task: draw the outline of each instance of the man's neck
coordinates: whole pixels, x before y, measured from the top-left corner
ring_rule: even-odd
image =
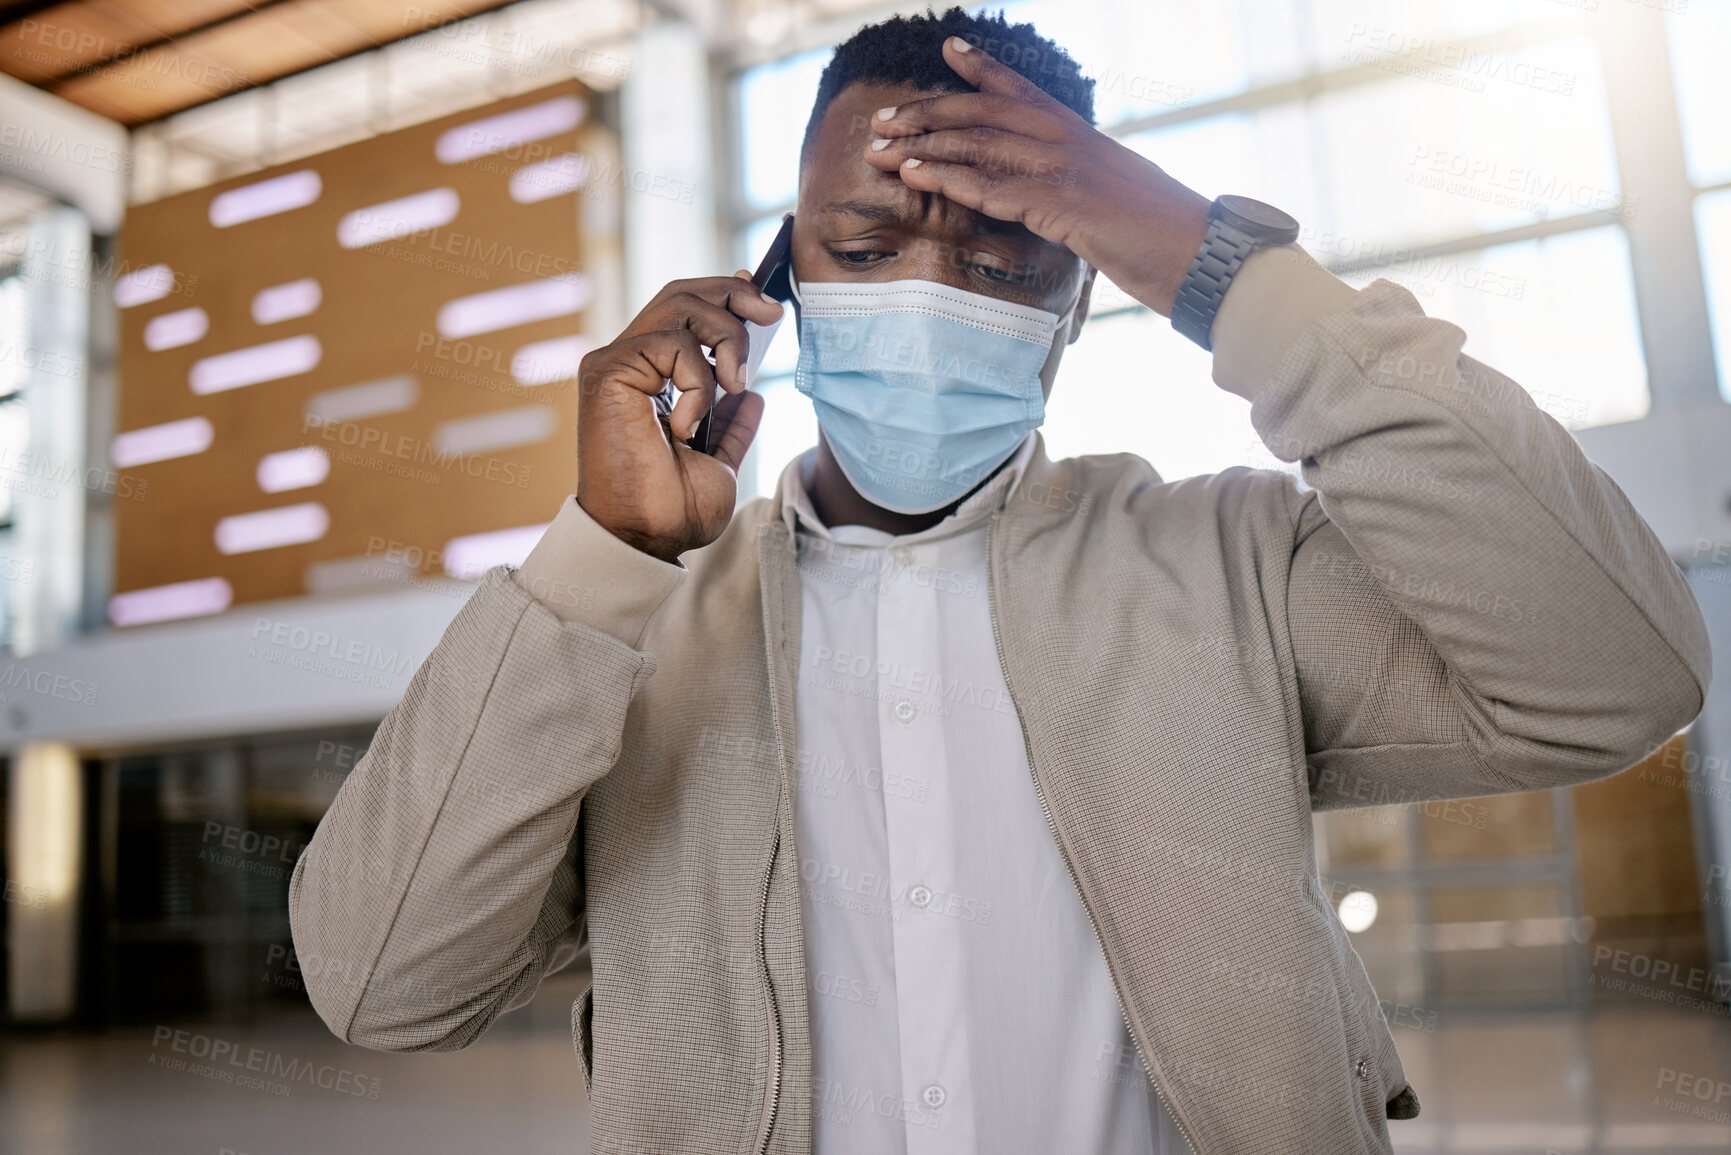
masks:
[[[860,525],[896,536],[918,533],[940,523],[998,473],[996,469],[966,494],[941,509],[921,514],[903,514],[875,505],[859,493],[847,479],[826,440],[820,435],[815,462],[802,462],[801,480],[811,500],[813,509],[826,527]]]

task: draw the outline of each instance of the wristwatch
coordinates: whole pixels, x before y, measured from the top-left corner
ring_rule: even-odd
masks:
[[[1211,332],[1216,312],[1238,270],[1251,252],[1262,246],[1292,244],[1299,236],[1299,223],[1283,211],[1262,202],[1242,196],[1224,195],[1211,202],[1210,222],[1202,244],[1175,299],[1171,315],[1172,327],[1205,349],[1212,351]]]

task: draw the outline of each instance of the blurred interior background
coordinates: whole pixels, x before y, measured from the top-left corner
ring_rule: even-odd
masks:
[[[339,1045],[309,1009],[285,911],[292,863],[378,723],[488,565],[520,561],[572,487],[576,365],[669,279],[751,267],[795,198],[797,147],[829,49],[863,23],[924,6],[829,0],[276,0],[0,2],[0,745],[5,755],[0,1150],[36,1153],[382,1151],[585,1150],[586,1115],[568,1013],[587,976],[572,967],[462,1054],[391,1056]],[[1240,192],[1284,207],[1305,224],[1300,243],[1355,285],[1387,276],[1468,333],[1467,352],[1512,375],[1630,495],[1691,579],[1712,629],[1720,672],[1701,720],[1631,772],[1581,788],[1411,807],[1398,800],[1318,819],[1320,864],[1378,990],[1424,1111],[1390,1127],[1399,1152],[1731,1151],[1731,127],[1731,0],[1024,0],[995,5],[1068,47],[1095,81],[1099,125],[1206,195]],[[1287,469],[1257,441],[1244,402],[1211,384],[1207,355],[1105,282],[1086,331],[1065,358],[1044,431],[1051,455],[1135,451],[1171,480],[1236,465]],[[769,414],[741,478],[741,500],[765,492],[817,427],[792,385],[792,325],[779,332],[760,379]],[[256,1079],[224,1077],[220,1057],[263,1052]],[[1248,965],[1247,998],[1284,981]]]

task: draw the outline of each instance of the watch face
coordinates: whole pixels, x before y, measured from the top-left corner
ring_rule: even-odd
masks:
[[[1228,224],[1273,243],[1291,243],[1296,240],[1299,232],[1299,223],[1288,214],[1268,204],[1244,196],[1224,195],[1217,200],[1221,218]]]

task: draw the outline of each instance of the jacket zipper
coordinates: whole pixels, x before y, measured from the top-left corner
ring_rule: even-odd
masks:
[[[781,1025],[768,969],[766,933],[768,898],[774,862],[779,851],[779,829],[764,874],[760,895],[758,932],[760,944],[764,951],[763,971],[773,1044],[771,1078],[760,1128],[760,1137],[755,1149],[759,1155],[766,1155],[778,1106],[782,1058]]]
[[[1068,854],[1046,801],[1038,775],[1034,770],[1034,755],[1020,707],[1017,703],[1002,645],[997,613],[998,595],[997,568],[992,550],[993,534],[1000,512],[994,512],[987,526],[988,608],[995,647],[1008,694],[1016,709],[1032,780],[1044,816],[1081,903],[1104,959],[1117,996],[1120,1015],[1127,1031],[1144,1062],[1145,1073],[1166,1114],[1171,1118],[1192,1155],[1198,1150],[1183,1122],[1171,1109],[1145,1057],[1145,1049],[1139,1039],[1125,1009],[1121,986],[1112,956],[1107,949],[1086,897],[1077,879]]]
[[[779,1104],[779,1095],[783,1058],[782,1028],[768,964],[767,914],[774,864],[779,854],[780,840],[780,811],[778,798],[776,834],[760,888],[758,912],[758,940],[763,959],[764,988],[773,1045],[770,1079],[760,1126],[760,1133],[755,1149],[756,1155],[767,1155]],[[765,632],[765,659],[772,676],[778,668],[772,648],[769,625],[773,618],[767,588],[763,585],[760,572],[760,593]],[[781,755],[786,757],[785,726],[776,685],[771,681],[771,710]],[[787,773],[785,761],[780,768],[782,773]]]

